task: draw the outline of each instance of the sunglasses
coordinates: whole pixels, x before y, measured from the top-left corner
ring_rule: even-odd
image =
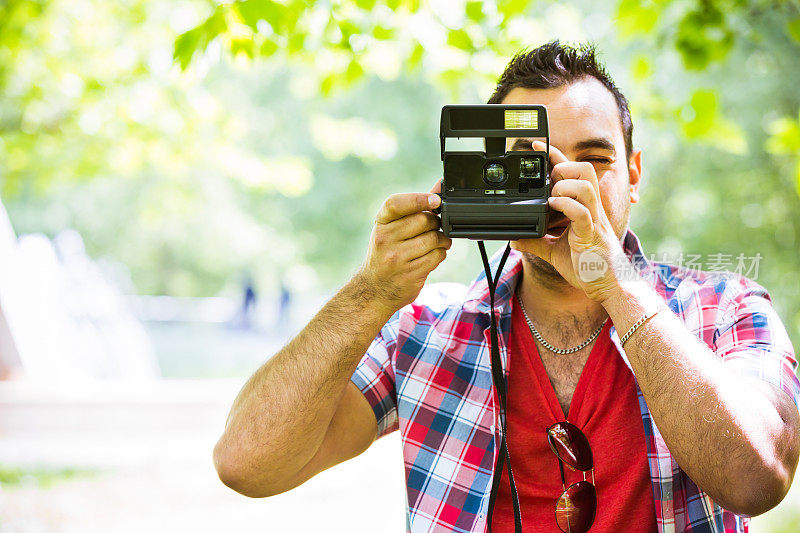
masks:
[[[555,516],[558,527],[563,533],[586,533],[594,522],[597,505],[597,497],[594,479],[592,452],[587,439],[582,431],[569,422],[559,422],[547,428],[547,437],[551,450],[558,456],[563,491],[556,504]],[[567,487],[564,469],[564,464],[572,470],[577,470],[583,473],[584,480],[574,483]],[[587,471],[591,471],[591,483],[585,479]]]

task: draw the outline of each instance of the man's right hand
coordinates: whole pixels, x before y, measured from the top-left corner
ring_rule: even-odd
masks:
[[[439,230],[439,218],[431,212],[440,204],[438,183],[430,193],[395,194],[386,200],[377,216],[365,262],[359,271],[317,314],[295,338],[257,370],[245,385],[232,406],[225,430],[214,450],[214,461],[221,480],[236,491],[252,497],[264,497],[287,491],[326,469],[361,453],[376,439],[378,426],[372,407],[357,386],[350,380],[359,362],[379,331],[394,312],[417,297],[428,275],[443,260],[452,241]],[[374,312],[365,312],[365,296]]]
[[[418,296],[428,276],[446,257],[446,251],[452,246],[452,239],[445,237],[440,228],[440,218],[431,211],[440,205],[441,200],[435,192],[440,191],[441,181],[428,193],[409,193],[395,194],[387,198],[376,217],[365,262],[357,275],[363,283],[365,288],[377,303],[392,313],[411,302]]]

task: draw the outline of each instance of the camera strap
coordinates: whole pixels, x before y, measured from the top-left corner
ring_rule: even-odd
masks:
[[[495,312],[495,291],[505,264],[510,252],[510,242],[506,247],[500,261],[496,274],[492,276],[490,265],[483,241],[478,242],[489,290],[491,323],[491,366],[493,383],[499,397],[501,412],[500,416],[501,434],[501,444],[496,466],[494,472],[487,519],[488,529],[490,533],[494,506],[502,476],[504,462],[507,468],[513,504],[515,527],[515,533],[522,533],[520,504],[512,470],[506,435],[506,404],[507,384],[500,357],[498,340],[499,338],[497,320]]]

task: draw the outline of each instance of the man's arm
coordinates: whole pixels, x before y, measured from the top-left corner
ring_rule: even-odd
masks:
[[[363,409],[346,386],[358,362],[377,333],[389,317],[374,306],[365,294],[360,281],[354,278],[338,293],[290,343],[262,366],[248,381],[239,394],[230,412],[224,434],[214,449],[214,462],[221,480],[232,489],[251,497],[271,496],[293,488],[318,472],[332,465],[328,463],[335,457],[356,455],[368,447],[375,437],[377,423],[370,407]],[[347,443],[326,436],[333,419],[349,428]],[[332,447],[348,444],[334,454]],[[318,454],[324,442],[326,447]]]
[[[678,318],[669,311],[661,311],[641,325],[627,342],[624,349],[654,420],[676,461],[695,483],[720,505],[738,514],[754,516],[772,508],[785,496],[791,483],[800,453],[800,414],[789,395],[760,379],[746,378],[736,373],[702,341],[692,334]],[[665,305],[659,295],[635,274],[603,205],[597,173],[591,163],[570,161],[557,149],[551,146],[550,157],[553,164],[550,207],[570,218],[569,230],[553,244],[542,238],[530,242],[528,249],[554,266],[567,281],[604,307],[622,337],[643,315]],[[641,160],[638,152],[629,162],[628,182],[624,185],[631,202],[638,188]],[[601,261],[608,267],[599,271],[593,268]],[[533,145],[541,150],[545,144],[534,140]],[[613,174],[607,182],[613,188]]]
[[[438,218],[428,211],[439,204],[437,195],[411,193],[392,196],[386,201],[377,217],[365,263],[353,279],[339,291],[292,341],[267,362],[249,379],[234,402],[223,434],[214,450],[214,462],[221,480],[236,491],[251,497],[269,496],[291,489],[323,470],[360,453],[376,439],[377,422],[370,406],[359,390],[349,380],[371,342],[394,312],[415,299],[429,274],[444,258],[451,243],[439,230]]]
[[[626,343],[624,348],[646,402],[668,448],[687,475],[719,505],[738,514],[753,516],[766,512],[782,500],[791,485],[800,452],[800,418],[797,407],[787,393],[764,381],[735,374],[708,346],[689,331],[678,317],[665,308],[639,327]],[[641,280],[622,284],[602,302],[621,336],[641,317],[665,305],[657,294]]]

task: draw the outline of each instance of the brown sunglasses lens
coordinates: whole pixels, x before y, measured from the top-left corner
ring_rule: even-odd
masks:
[[[562,461],[570,467],[582,471],[590,471],[593,467],[593,461],[591,449],[585,435],[575,426],[567,422],[561,422],[549,427],[547,431],[549,445],[553,451]]]
[[[557,524],[561,531],[567,533],[586,533],[594,522],[597,504],[595,487],[587,481],[580,481],[571,485],[561,495],[556,506],[556,518]]]

